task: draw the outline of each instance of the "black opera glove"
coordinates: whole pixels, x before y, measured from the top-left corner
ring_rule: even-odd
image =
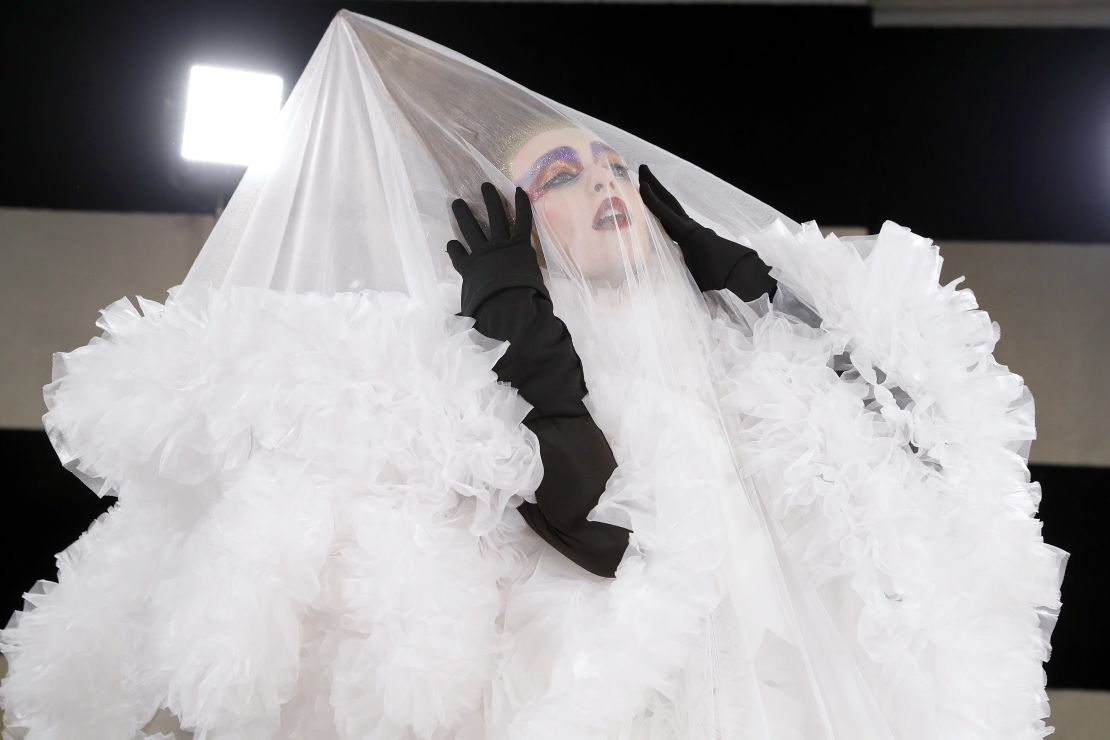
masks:
[[[476,330],[487,337],[508,341],[509,347],[493,368],[500,381],[510,383],[532,407],[522,422],[536,435],[545,475],[536,491],[536,503],[522,502],[517,508],[525,522],[546,542],[570,560],[595,575],[613,577],[629,544],[630,530],[588,519],[617,465],[609,444],[582,402],[587,393],[582,365],[565,324],[556,316],[530,243],[531,212],[526,193],[518,188],[515,195],[517,215],[515,229],[510,230],[500,196],[492,184],[484,183],[481,189],[489,216],[491,237],[487,239],[464,200],[451,204],[461,232],[471,248],[468,254],[459,241],[452,241],[447,248],[453,264],[463,277],[461,314],[474,317]]]
[[[778,284],[769,274],[770,269],[753,249],[718,236],[713,230],[699,224],[688,216],[676,198],[662,186],[644,163],[639,166],[639,187],[642,200],[659,221],[670,238],[678,244],[690,272],[701,292],[728,288],[744,301],[754,300],[767,292],[773,298]]]
[[[489,182],[482,184],[482,193],[489,216],[491,236],[488,240],[465,201],[458,199],[451,204],[460,229],[470,248],[469,254],[458,240],[453,240],[446,246],[455,268],[462,276],[462,314],[475,319],[475,329],[486,337],[509,342],[509,347],[493,368],[500,381],[510,383],[532,407],[524,421],[528,423],[549,416],[588,416],[583,400],[587,393],[583,369],[567,327],[554,313],[550,296],[543,282],[535,252],[531,245],[531,207],[525,190],[517,188],[515,198],[517,214],[515,228],[511,229],[499,193]]]
[[[515,193],[516,218],[512,229],[499,193],[492,183],[486,182],[480,187],[488,214],[490,233],[488,239],[465,200],[456,198],[451,207],[469,251],[457,240],[451,240],[447,245],[447,251],[456,270],[462,276],[461,313],[472,318],[483,301],[504,288],[519,287],[533,288],[549,299],[548,291],[543,281],[535,251],[531,245],[532,217],[531,205],[525,191],[518,187]]]

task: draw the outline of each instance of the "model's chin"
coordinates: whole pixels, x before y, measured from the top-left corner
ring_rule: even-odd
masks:
[[[607,259],[594,260],[583,266],[582,273],[587,280],[597,283],[607,283],[613,286],[623,285],[627,281],[630,271],[635,271],[634,262],[623,257],[618,248],[609,248],[607,252]]]
[[[637,272],[644,260],[646,242],[643,235],[631,229],[626,229],[604,231],[594,230],[582,235],[575,243],[577,249],[566,255],[573,265],[570,271],[592,282],[606,282],[618,285],[626,282],[629,274]]]

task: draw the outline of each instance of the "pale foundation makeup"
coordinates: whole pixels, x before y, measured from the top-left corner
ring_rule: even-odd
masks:
[[[525,189],[532,204],[537,230],[543,224],[548,266],[557,258],[568,263],[561,268],[589,279],[602,279],[612,282],[623,282],[626,272],[643,264],[649,250],[647,213],[633,178],[632,170],[619,154],[588,130],[572,127],[545,131],[528,140],[517,152],[511,162],[511,176],[515,184]]]

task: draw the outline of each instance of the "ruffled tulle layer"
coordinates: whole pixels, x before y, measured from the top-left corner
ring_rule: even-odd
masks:
[[[12,736],[32,738],[133,738],[159,707],[166,707],[199,738],[608,738],[653,702],[682,707],[673,676],[695,648],[704,649],[704,621],[720,599],[708,501],[696,495],[703,480],[680,474],[691,459],[684,430],[705,420],[666,424],[688,412],[683,393],[660,397],[657,382],[620,383],[620,396],[600,391],[608,408],[628,404],[613,446],[621,466],[606,493],[641,504],[624,515],[636,534],[616,580],[592,577],[542,542],[513,510],[518,500],[532,500],[542,473],[535,437],[519,423],[530,407],[490,370],[505,348],[472,331],[472,321],[425,309],[399,294],[369,292],[329,296],[234,288],[174,290],[166,303],[117,301],[102,312],[103,337],[56,360],[44,423],[62,461],[100,493],[120,500],[60,557],[59,583],[40,581],[0,637],[11,670],[0,691]],[[672,737],[688,715],[667,719],[660,710],[640,737]]]
[[[545,545],[511,509],[533,496],[542,474],[535,438],[519,423],[530,407],[491,372],[505,347],[472,331],[471,321],[423,308],[398,293],[290,294],[246,288],[173,290],[167,303],[118,301],[102,311],[101,338],[56,358],[43,422],[62,461],[96,491],[120,501],[59,557],[59,583],[39,581],[0,637],[10,670],[0,689],[10,735],[35,740],[144,737],[141,729],[160,706],[207,740],[282,738],[586,739],[1031,738],[1045,735],[1044,673],[1065,554],[1041,541],[1025,459],[1034,432],[1032,400],[1020,379],[990,357],[999,332],[966,291],[938,285],[940,257],[930,243],[889,222],[870,240],[823,239],[812,223],[794,235],[778,224],[751,238],[783,286],[773,304],[712,294],[704,332],[711,397],[638,371],[637,356],[660,329],[615,300],[605,321],[586,321],[571,302],[559,303],[586,367],[591,411],[610,440],[619,466],[591,517],[634,530],[616,580],[591,576]],[[823,669],[836,665],[843,686],[830,686]]]
[[[1030,480],[1026,460],[1035,432],[1033,398],[1020,377],[992,359],[1000,328],[977,305],[971,291],[937,283],[942,261],[935,244],[888,220],[876,237],[841,239],[823,236],[813,222],[794,235],[778,224],[753,237],[751,243],[772,266],[781,286],[773,309],[764,299],[745,305],[730,293],[716,293],[713,309],[721,365],[730,369],[718,385],[739,464],[773,516],[781,549],[801,565],[856,659],[896,738],[1036,738],[1048,734],[1042,718],[1049,715],[1042,662],[1048,659],[1067,553],[1044,543],[1036,516],[1041,489]]]
[[[62,459],[100,492],[120,500],[59,558],[59,583],[39,582],[1,636],[11,672],[0,690],[10,732],[29,731],[32,738],[132,738],[160,704],[209,738],[296,737],[329,737],[318,727],[320,710],[343,728],[340,737],[395,737],[396,726],[426,737],[430,728],[452,724],[479,702],[503,636],[495,626],[502,608],[498,582],[519,568],[532,540],[509,545],[524,532],[523,522],[503,515],[533,492],[542,474],[535,438],[519,425],[529,406],[491,372],[504,347],[474,333],[470,321],[423,311],[399,294],[291,295],[239,287],[228,291],[176,291],[165,306],[141,299],[142,316],[124,299],[102,311],[103,336],[74,352],[56,355],[44,424]]]

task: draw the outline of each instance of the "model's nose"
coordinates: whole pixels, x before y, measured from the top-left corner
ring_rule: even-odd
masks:
[[[615,178],[610,169],[606,167],[607,168],[600,168],[599,174],[595,175],[595,178],[593,188],[597,193],[605,189],[607,182],[610,187],[615,187]]]

